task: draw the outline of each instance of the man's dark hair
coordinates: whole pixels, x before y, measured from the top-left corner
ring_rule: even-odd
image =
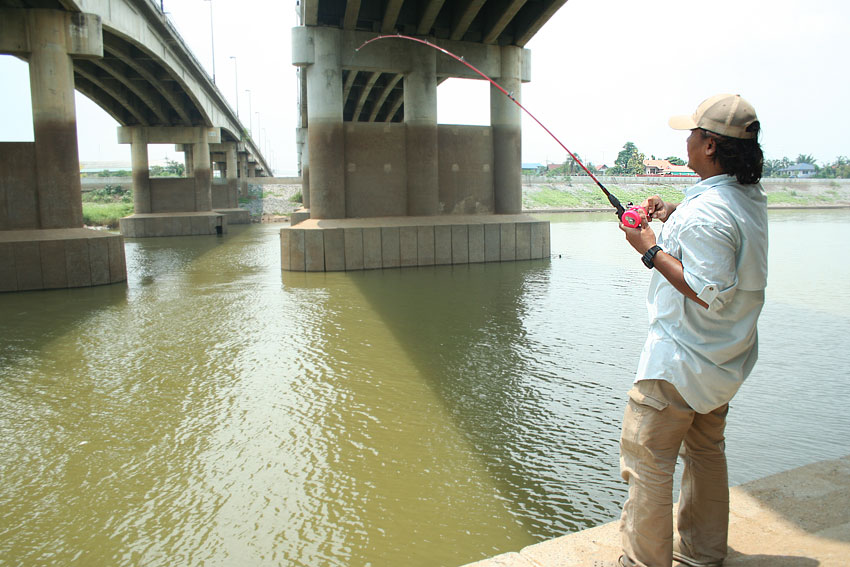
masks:
[[[740,184],[750,184],[757,183],[762,176],[764,161],[762,150],[758,141],[760,123],[756,121],[747,127],[747,132],[756,132],[756,137],[751,139],[742,139],[725,136],[706,130],[700,129],[703,135],[714,139],[716,146],[715,160],[719,163],[725,173],[735,176]]]

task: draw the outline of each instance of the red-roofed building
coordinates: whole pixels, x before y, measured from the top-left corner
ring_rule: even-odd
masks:
[[[645,167],[645,175],[652,176],[698,176],[695,172],[686,166],[674,165],[667,160],[645,159],[643,163]]]

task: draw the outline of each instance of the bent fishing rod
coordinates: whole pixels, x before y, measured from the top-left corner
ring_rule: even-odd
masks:
[[[532,119],[561,146],[580,167],[584,170],[603,192],[610,203],[615,209],[617,217],[626,226],[633,228],[641,224],[640,207],[634,206],[630,203],[627,210],[618,199],[611,193],[604,186],[588,168],[535,116],[527,109],[510,93],[495,81],[463,58],[436,44],[424,39],[398,34],[394,35],[381,35],[366,41],[355,50],[358,51],[369,44],[382,39],[402,39],[416,42],[425,45],[445,54],[464,65],[490,83],[513,102]]]

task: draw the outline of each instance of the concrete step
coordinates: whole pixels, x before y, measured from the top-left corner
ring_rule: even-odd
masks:
[[[812,464],[744,484],[730,489],[731,504],[729,538],[729,555],[724,567],[847,567],[850,563],[850,455],[842,458]],[[599,567],[616,561],[620,554],[618,521],[530,546],[518,552],[508,553],[473,563],[465,567]]]

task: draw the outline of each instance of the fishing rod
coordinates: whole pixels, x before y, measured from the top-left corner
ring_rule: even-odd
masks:
[[[633,228],[641,225],[641,216],[639,211],[644,208],[628,204],[628,210],[622,204],[570,150],[535,116],[527,109],[510,93],[495,81],[470,63],[462,56],[457,55],[438,45],[427,40],[400,34],[393,35],[381,35],[366,41],[355,50],[359,52],[365,46],[378,40],[395,38],[413,41],[435,49],[445,54],[464,65],[490,83],[513,102],[530,117],[564,149],[571,157],[590,177],[598,186],[606,196],[609,202],[615,209],[617,217],[626,226]]]

